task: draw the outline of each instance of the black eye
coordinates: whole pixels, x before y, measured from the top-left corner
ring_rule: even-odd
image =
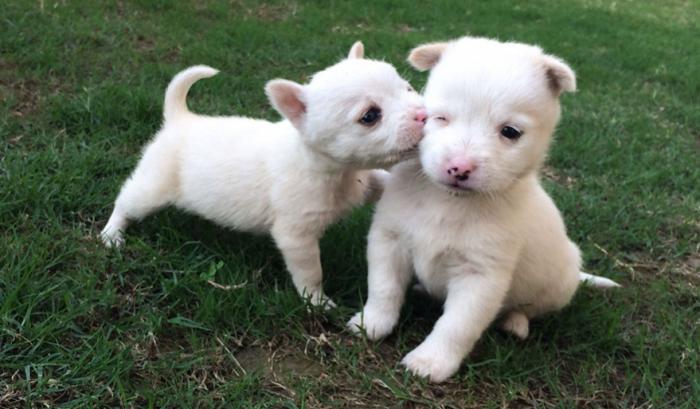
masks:
[[[372,126],[381,119],[381,109],[377,107],[372,107],[363,114],[359,121],[362,124],[368,126]]]
[[[506,138],[512,140],[516,140],[522,136],[522,132],[519,130],[513,127],[509,126],[505,126],[501,129],[500,134]]]

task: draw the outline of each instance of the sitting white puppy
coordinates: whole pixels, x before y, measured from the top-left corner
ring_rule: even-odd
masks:
[[[576,89],[574,72],[558,58],[544,54],[539,47],[477,38],[463,38],[452,42],[427,44],[414,49],[409,57],[410,63],[419,70],[432,69],[424,94],[428,118],[424,137],[419,146],[419,158],[401,163],[393,168],[382,198],[378,204],[369,236],[368,251],[368,299],[363,311],[352,318],[348,325],[355,333],[364,330],[370,339],[386,337],[397,323],[405,291],[414,273],[429,294],[445,300],[444,312],[425,341],[401,361],[412,372],[439,383],[454,374],[483,332],[501,313],[504,317],[502,327],[521,338],[528,337],[529,319],[547,312],[559,310],[571,300],[581,280],[590,280],[593,285],[603,287],[617,285],[610,280],[580,273],[581,261],[578,247],[568,239],[562,217],[538,180],[538,174],[560,114],[559,95]]]
[[[100,235],[107,246],[123,243],[122,233],[131,221],[139,220],[163,206],[174,205],[227,227],[246,231],[271,233],[284,258],[298,292],[316,305],[335,305],[324,295],[318,241],[327,226],[357,205],[380,194],[386,171],[368,169],[389,167],[407,153],[415,149],[421,137],[426,116],[421,98],[390,64],[363,58],[364,48],[358,41],[351,49],[348,58],[314,75],[309,84],[302,85],[286,80],[271,80],[264,89],[271,103],[286,119],[277,123],[241,117],[212,117],[193,114],[187,110],[186,94],[197,79],[214,76],[219,71],[205,66],[191,67],[174,77],[165,94],[163,126],[143,152],[140,162],[121,190],[110,219]]]

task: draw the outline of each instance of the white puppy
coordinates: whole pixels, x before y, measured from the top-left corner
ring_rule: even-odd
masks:
[[[369,292],[366,306],[347,325],[357,333],[362,328],[371,340],[387,336],[396,325],[406,289],[414,273],[429,294],[445,300],[443,314],[426,340],[403,359],[402,363],[412,372],[439,383],[454,374],[483,332],[501,312],[504,316],[502,327],[521,338],[528,337],[529,319],[547,312],[559,310],[570,301],[582,279],[601,287],[617,285],[610,280],[580,273],[581,261],[578,247],[568,239],[560,213],[540,185],[538,174],[560,114],[559,95],[576,89],[574,72],[558,58],[544,54],[539,47],[477,38],[464,38],[452,42],[430,44],[414,48],[408,60],[419,70],[432,69],[424,95],[428,117],[424,137],[419,146],[420,157],[394,166],[376,211],[368,242]]]
[[[106,245],[121,245],[123,232],[131,221],[139,220],[163,206],[174,205],[230,228],[254,232],[269,232],[280,249],[297,291],[315,304],[334,305],[322,291],[322,274],[318,241],[326,227],[351,209],[381,192],[386,171],[367,169],[388,167],[415,148],[421,137],[426,115],[421,98],[390,64],[363,58],[363,44],[357,41],[350,51],[348,58],[316,74],[307,86],[280,79],[269,81],[264,89],[271,103],[286,119],[277,123],[241,117],[211,117],[189,113],[186,103],[187,92],[196,80],[216,75],[217,70],[204,66],[192,67],[178,74],[167,88],[164,105],[164,124],[144,151],[140,162],[121,190],[110,218],[101,235]]]

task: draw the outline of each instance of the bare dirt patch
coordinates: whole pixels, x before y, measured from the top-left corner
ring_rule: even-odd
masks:
[[[39,85],[37,81],[20,77],[20,67],[4,59],[0,59],[0,99],[7,101],[12,99],[15,103],[11,110],[11,115],[17,118],[21,118],[32,114],[39,110],[40,102],[40,94]]]
[[[248,373],[253,372],[257,372],[268,378],[274,379],[279,378],[285,378],[289,376],[317,377],[323,373],[324,368],[318,361],[298,351],[289,350],[285,351],[273,350],[258,346],[244,349],[236,353],[235,357],[241,368]]]

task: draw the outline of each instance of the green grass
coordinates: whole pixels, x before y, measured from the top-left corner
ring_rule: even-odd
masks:
[[[700,5],[695,1],[536,1],[518,4],[502,1],[401,2],[397,1],[259,2],[240,0],[215,2],[42,0],[4,2],[0,27],[0,407],[310,407],[657,408],[696,408],[700,399],[700,135],[696,124],[700,123]],[[173,74],[190,65],[204,63],[223,71],[193,88],[190,104],[196,112],[276,118],[262,94],[265,81],[278,76],[300,81],[342,57],[354,40],[363,39],[369,56],[388,60],[417,87],[424,85],[426,75],[412,71],[404,61],[410,48],[423,42],[456,37],[468,34],[537,43],[568,61],[577,71],[580,91],[563,99],[563,117],[548,163],[545,184],[563,212],[572,238],[582,246],[587,270],[620,280],[626,287],[609,293],[583,289],[566,310],[533,323],[530,339],[520,343],[491,328],[452,380],[436,386],[407,375],[396,363],[426,335],[440,312],[439,304],[411,294],[396,333],[382,343],[369,343],[343,332],[344,323],[366,295],[364,250],[371,209],[363,208],[329,230],[321,244],[327,289],[343,307],[328,314],[307,310],[296,295],[276,249],[268,238],[228,231],[170,208],[129,229],[123,251],[108,251],[96,239],[121,184],[137,161],[139,149],[160,125],[163,90]],[[241,288],[226,290],[210,285],[208,280]]]

